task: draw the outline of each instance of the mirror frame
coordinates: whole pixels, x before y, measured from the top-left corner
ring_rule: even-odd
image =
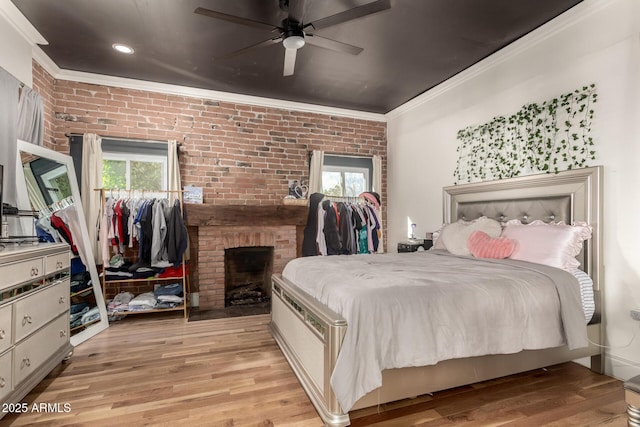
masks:
[[[82,234],[83,243],[91,260],[95,260],[92,248],[93,246],[89,240],[86,222],[73,161],[71,157],[65,154],[21,140],[17,140],[16,181],[18,205],[31,206],[28,196],[20,152],[24,152],[58,162],[66,166],[71,187],[72,195],[76,208]],[[100,313],[100,321],[94,324],[77,334],[70,337],[70,342],[75,347],[109,327],[107,311],[95,262],[91,262],[86,267],[91,276],[93,290]]]

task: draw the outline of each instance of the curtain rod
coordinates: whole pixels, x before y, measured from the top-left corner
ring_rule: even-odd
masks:
[[[106,139],[121,141],[131,141],[147,143],[167,143],[169,140],[158,140],[144,139],[134,138],[118,137],[114,137],[99,135],[101,138]],[[84,133],[65,133],[65,137],[84,136]],[[177,146],[181,146],[182,142],[177,142]]]
[[[325,152],[324,155],[327,156],[344,157],[355,158],[372,159],[373,155],[368,156],[360,155],[345,154],[339,153]],[[314,150],[309,150],[309,155],[311,155],[313,151]]]

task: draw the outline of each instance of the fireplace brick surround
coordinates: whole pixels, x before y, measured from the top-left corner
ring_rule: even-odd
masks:
[[[270,246],[274,247],[273,273],[281,273],[286,263],[300,255],[303,232],[309,208],[302,206],[245,206],[185,205],[187,224],[192,242],[191,255],[191,272],[192,290],[196,289],[199,293],[199,309],[204,310],[225,308],[225,286],[224,255],[225,249],[241,247]]]

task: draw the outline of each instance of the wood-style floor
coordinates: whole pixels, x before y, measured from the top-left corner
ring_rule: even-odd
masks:
[[[138,316],[115,323],[107,330],[76,348],[70,363],[61,365],[23,400],[31,407],[35,403],[69,404],[69,412],[9,414],[0,421],[1,426],[245,426],[257,427],[278,426],[322,426],[321,421],[268,331],[269,315],[252,316],[190,322],[164,315],[156,317]],[[596,374],[576,364],[569,363],[451,390],[352,413],[352,426],[626,426],[623,386],[620,381]]]

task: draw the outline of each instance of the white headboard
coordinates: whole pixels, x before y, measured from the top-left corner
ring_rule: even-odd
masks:
[[[581,261],[583,269],[593,278],[595,291],[600,291],[603,283],[602,248],[602,166],[560,172],[556,174],[538,174],[500,180],[444,187],[444,223],[450,223],[461,219],[470,220],[483,216],[491,217],[502,222],[512,219],[519,219],[524,223],[539,219],[546,222],[557,221],[565,221],[568,225],[575,221],[585,221],[593,227],[592,238],[585,243]]]

